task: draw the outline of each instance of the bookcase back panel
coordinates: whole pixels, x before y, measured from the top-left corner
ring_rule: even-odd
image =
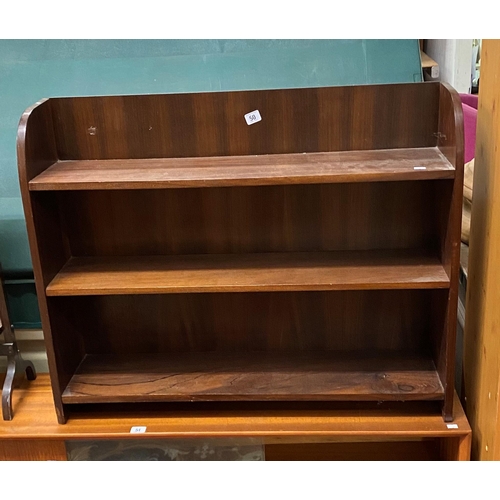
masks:
[[[439,98],[439,83],[336,87],[180,94],[63,98],[51,100],[59,159],[95,159],[146,158],[291,153],[435,146],[437,142]],[[256,109],[263,119],[248,126],[244,116]]]
[[[69,240],[72,256],[187,254],[387,249],[392,248],[425,248],[439,251],[441,237],[435,210],[446,210],[446,201],[436,202],[436,187],[440,181],[418,181],[290,186],[282,186],[163,190],[105,191],[84,191],[60,193],[61,212],[65,220],[64,226]]]
[[[54,298],[48,300],[59,304],[59,311],[67,311],[65,335],[70,335],[71,330],[84,338],[86,354],[119,354],[192,351],[256,351],[279,350],[399,351],[413,353],[431,352],[431,332],[442,325],[441,313],[447,300],[447,290],[373,291],[261,293],[180,294],[136,296],[101,296]],[[428,314],[433,303],[438,305],[434,314]],[[82,312],[78,315],[70,315],[75,308]],[[67,328],[68,322],[74,324],[74,328]]]

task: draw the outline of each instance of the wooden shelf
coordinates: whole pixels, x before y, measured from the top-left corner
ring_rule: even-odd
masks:
[[[420,52],[421,58],[422,69],[429,71],[431,77],[434,78],[438,78],[439,76],[439,67],[438,63],[431,58],[431,57],[421,50]]]
[[[138,159],[58,161],[28,183],[30,190],[148,189],[199,187],[276,185],[283,184],[311,184],[380,181],[441,179],[454,177],[454,168],[438,148],[408,148],[402,149],[330,152],[299,154],[277,154],[244,156]]]
[[[115,257],[84,257],[72,258],[55,277],[46,289],[47,296],[138,294],[212,292],[297,291],[442,288],[449,288],[449,279],[442,265],[436,257],[405,250],[397,251],[345,252],[236,254]]]
[[[140,409],[199,400],[213,405],[228,404],[297,404],[299,400],[351,405],[403,400],[431,401],[447,423],[453,418],[454,373],[463,151],[460,97],[450,86],[437,82],[177,94],[51,98],[32,106],[21,118],[18,134],[18,165],[35,275],[44,278],[38,293],[58,421],[64,424],[70,413],[83,412],[121,411],[122,404]],[[249,126],[243,117],[257,109],[263,120]]]
[[[381,404],[377,402],[259,403],[170,403],[148,405],[149,412],[141,405],[111,412],[108,408],[122,405],[100,405],[91,415],[85,405],[68,405],[69,418],[66,424],[58,426],[49,376],[42,372],[34,382],[23,381],[13,394],[14,420],[0,422],[0,460],[68,460],[66,441],[75,440],[119,441],[125,444],[147,448],[151,440],[161,440],[167,447],[186,439],[195,447],[200,441],[213,440],[213,446],[229,443],[241,447],[257,438],[265,447],[265,461],[274,459],[286,460],[345,460],[349,459],[366,460],[469,460],[471,430],[456,393],[453,408],[454,426],[450,428],[444,423],[438,409],[439,402],[428,401],[386,402]],[[129,432],[135,426],[146,426],[146,433],[136,434]],[[429,453],[428,445],[433,445],[434,453]]]
[[[83,403],[187,401],[253,401],[278,400],[299,401],[330,400],[334,401],[353,400],[375,401],[380,400],[438,400],[444,398],[444,391],[432,360],[422,357],[391,354],[359,355],[312,351],[304,352],[199,352],[135,355],[125,357],[87,354],[61,396],[64,403]]]

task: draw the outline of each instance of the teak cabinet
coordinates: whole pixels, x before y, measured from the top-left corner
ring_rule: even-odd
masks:
[[[171,401],[378,401],[441,400],[444,420],[452,419],[455,339],[463,166],[463,133],[461,103],[455,91],[441,83],[406,84],[180,94],[63,98],[42,100],[23,114],[19,128],[18,149],[20,179],[58,421],[64,423],[75,405],[96,410],[106,403],[134,403],[136,408]],[[248,125],[243,115],[258,109],[263,120]]]

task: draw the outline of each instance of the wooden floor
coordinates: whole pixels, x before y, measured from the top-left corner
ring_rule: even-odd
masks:
[[[149,411],[127,410],[126,405],[119,410],[104,404],[99,414],[86,412],[85,405],[78,405],[65,425],[57,424],[48,375],[40,374],[35,382],[24,382],[21,388],[14,391],[13,402],[14,420],[0,422],[0,460],[66,460],[65,440],[76,440],[208,438],[259,438],[265,446],[267,460],[338,460],[355,459],[384,460],[423,459],[469,460],[471,431],[457,397],[455,397],[454,422],[446,424],[441,417],[438,404],[417,402],[377,404],[373,403],[326,403],[311,405],[306,403],[258,405],[203,403],[173,403]],[[133,434],[130,429],[137,426],[147,427],[145,433]]]

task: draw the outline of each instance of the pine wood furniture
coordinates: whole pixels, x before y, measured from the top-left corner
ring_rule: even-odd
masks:
[[[439,83],[406,84],[228,92],[47,99],[27,110],[21,119],[18,138],[19,172],[56,409],[61,424],[80,406],[129,403],[140,406],[177,401],[441,401],[444,420],[452,419],[463,161],[462,111],[459,97],[450,87]],[[243,115],[258,109],[263,120],[248,125]]]
[[[464,369],[465,393],[468,415],[474,432],[472,450],[472,457],[479,460],[500,460],[500,403],[498,395],[500,390],[500,364],[499,360],[500,346],[499,339],[500,263],[499,243],[500,239],[500,148],[500,76],[498,69],[500,62],[500,40],[483,40],[481,52],[481,90],[479,94],[474,177],[474,199],[471,215],[471,225],[466,283],[466,317],[464,339]]]

